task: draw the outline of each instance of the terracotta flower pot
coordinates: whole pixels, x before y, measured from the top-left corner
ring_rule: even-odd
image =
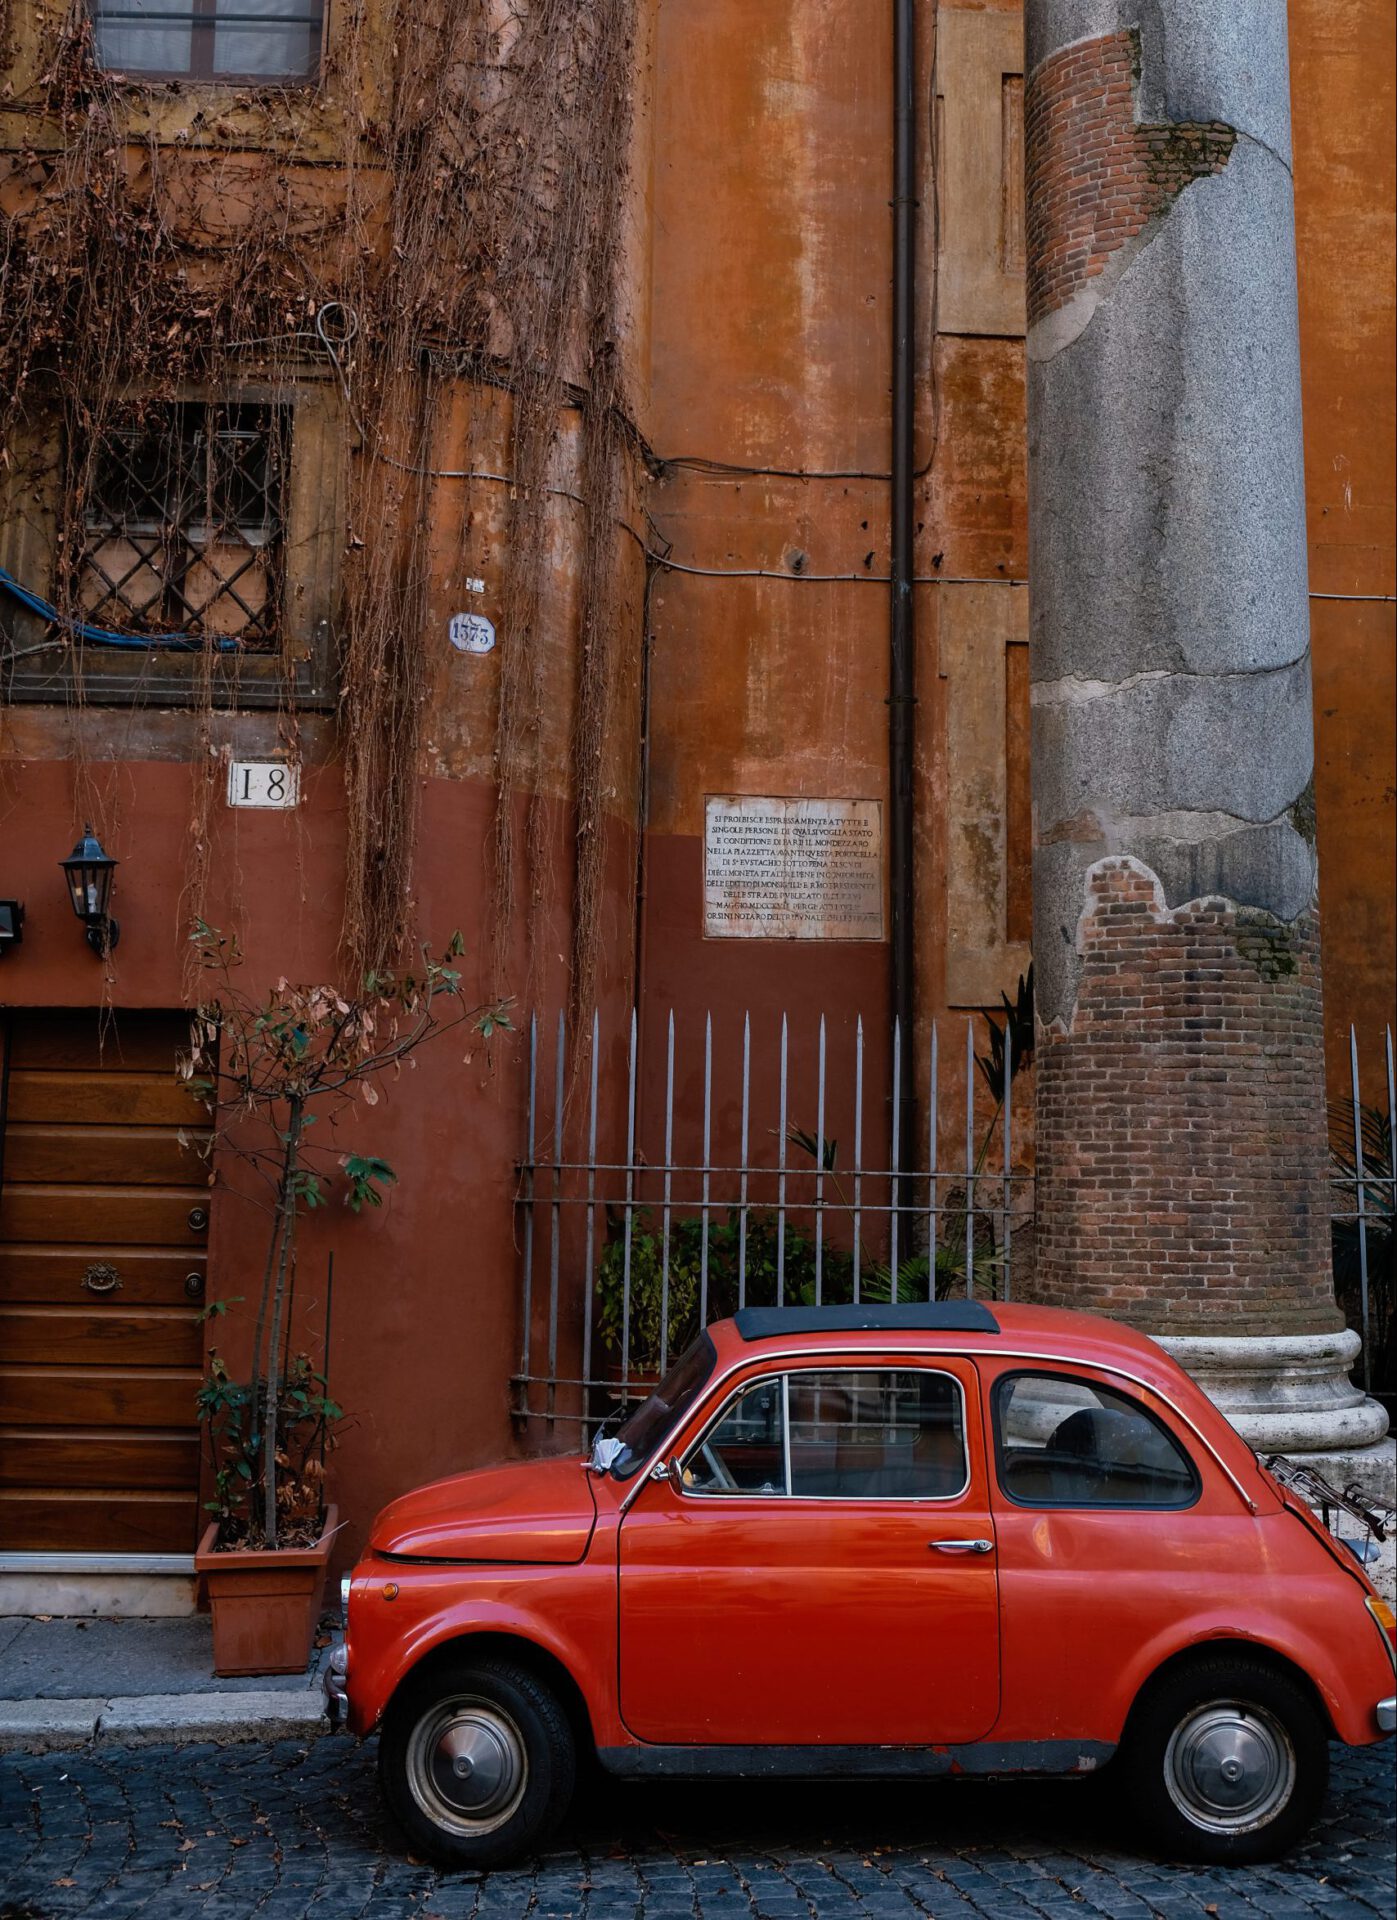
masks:
[[[322,1606],[324,1583],[332,1539],[337,1527],[337,1508],[330,1506],[321,1537],[313,1546],[273,1550],[216,1550],[217,1521],[208,1526],[195,1557],[196,1571],[204,1584],[213,1614],[214,1672],[224,1677],[298,1672],[307,1665]]]

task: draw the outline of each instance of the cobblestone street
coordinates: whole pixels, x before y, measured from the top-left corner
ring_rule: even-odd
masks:
[[[426,1920],[912,1920],[918,1915],[1177,1917],[1392,1915],[1394,1749],[1336,1750],[1333,1787],[1324,1819],[1306,1846],[1279,1866],[1226,1872],[1163,1866],[1132,1851],[1105,1785],[948,1783],[935,1787],[591,1786],[558,1846],[530,1869],[478,1878],[440,1875],[408,1858],[378,1805],[371,1748],[328,1737],[306,1745],[85,1750],[0,1760],[0,1920],[250,1920],[356,1920]]]

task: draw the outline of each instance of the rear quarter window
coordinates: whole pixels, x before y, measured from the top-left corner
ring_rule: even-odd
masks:
[[[1130,1396],[1075,1376],[1034,1371],[1007,1374],[996,1383],[992,1400],[997,1479],[1002,1493],[1015,1504],[1038,1508],[1181,1509],[1196,1503],[1202,1484],[1192,1459],[1152,1413]]]

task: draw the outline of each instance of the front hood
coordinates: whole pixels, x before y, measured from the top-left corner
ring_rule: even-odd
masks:
[[[508,1563],[569,1564],[583,1559],[595,1524],[596,1507],[588,1472],[579,1458],[573,1456],[510,1464],[468,1472],[428,1484],[390,1503],[375,1519],[369,1542],[371,1551],[420,1558]]]

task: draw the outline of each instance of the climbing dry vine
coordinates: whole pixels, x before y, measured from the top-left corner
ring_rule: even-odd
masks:
[[[121,635],[97,633],[81,564],[85,522],[102,447],[173,404],[209,408],[242,393],[270,402],[316,389],[332,422],[318,485],[346,514],[335,589],[340,731],[349,824],[343,951],[353,976],[393,963],[413,931],[413,865],[439,617],[431,581],[474,571],[472,542],[488,523],[500,557],[498,690],[492,718],[496,812],[491,851],[496,978],[521,919],[531,934],[550,890],[551,805],[561,802],[574,819],[572,991],[579,1007],[593,996],[607,805],[607,745],[640,635],[618,563],[631,482],[620,352],[622,246],[637,0],[392,0],[344,9],[316,89],[203,93],[171,83],[136,87],[95,65],[85,3],[50,6],[39,70],[21,101],[32,144],[0,158],[0,435],[10,513],[28,513],[53,554],[42,635],[8,651],[41,657],[76,709],[103,648],[169,640],[168,614],[128,608]],[[213,714],[232,701],[251,649],[192,621],[177,644],[198,656],[188,681],[200,742],[184,906],[191,919],[203,913],[218,772]],[[560,701],[573,718],[567,768],[544,767],[540,739]],[[561,527],[572,554],[571,605],[556,590]],[[292,649],[285,617],[261,650],[283,649],[289,687]],[[282,691],[281,730],[295,736],[296,703]],[[269,593],[295,592],[287,568]]]

